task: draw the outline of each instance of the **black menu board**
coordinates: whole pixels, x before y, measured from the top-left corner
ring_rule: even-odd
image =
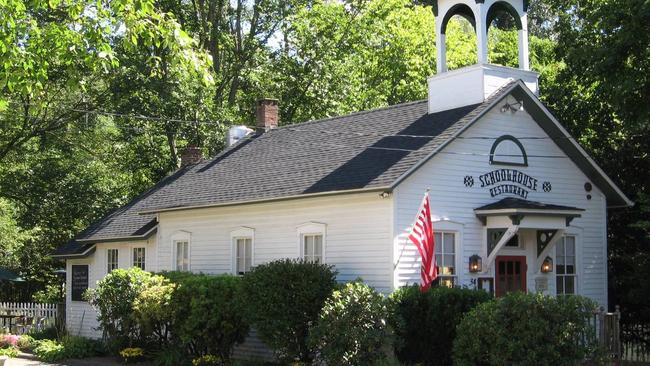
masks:
[[[89,269],[88,265],[72,265],[71,284],[71,297],[72,301],[84,301],[83,296],[84,292],[88,289],[89,285]]]

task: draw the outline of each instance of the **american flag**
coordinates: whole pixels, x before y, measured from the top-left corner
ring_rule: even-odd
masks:
[[[430,288],[431,284],[438,276],[435,260],[435,244],[433,232],[433,227],[431,218],[429,196],[426,191],[422,203],[408,237],[412,243],[416,246],[422,258],[421,275],[421,291],[426,291]]]

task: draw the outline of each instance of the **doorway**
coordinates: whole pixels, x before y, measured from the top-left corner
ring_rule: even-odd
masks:
[[[526,274],[527,268],[525,256],[497,256],[495,262],[495,293],[498,298],[510,292],[515,292],[517,291],[526,292]]]

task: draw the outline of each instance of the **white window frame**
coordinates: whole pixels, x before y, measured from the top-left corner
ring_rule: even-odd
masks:
[[[307,222],[296,227],[297,235],[297,241],[298,243],[297,248],[298,258],[304,259],[304,237],[312,235],[318,235],[322,236],[322,248],[321,263],[327,263],[327,255],[326,257],[327,249],[327,225],[323,223],[315,222]]]
[[[141,270],[146,270],[147,262],[146,257],[147,251],[145,246],[135,246],[131,247],[131,255],[132,253],[131,263],[132,267],[137,267],[143,269]],[[138,250],[142,250],[143,252],[142,262],[142,266],[136,265],[136,251]]]
[[[442,219],[437,221],[433,220],[433,229],[434,233],[445,233],[454,235],[454,244],[455,256],[454,260],[455,266],[455,274],[449,277],[454,277],[454,287],[459,287],[463,286],[462,279],[468,273],[469,257],[465,259],[465,253],[461,251],[461,245],[462,241],[464,224],[459,222],[454,221],[447,219]],[[419,271],[418,273],[418,284],[419,282]],[[436,247],[440,244],[436,242]]]
[[[246,227],[242,226],[234,229],[230,231],[231,253],[231,273],[234,275],[240,275],[237,271],[237,240],[244,239],[251,239],[251,271],[255,266],[255,230],[250,227]]]
[[[192,269],[192,248],[191,233],[186,231],[178,231],[171,236],[171,266],[170,268],[174,271],[178,271],[177,262],[177,242],[187,242],[188,248],[188,265],[187,272],[190,272]]]
[[[107,248],[106,251],[106,266],[105,266],[107,274],[116,269],[120,268],[119,265],[119,249],[117,248]],[[115,254],[115,263],[111,262],[110,253],[112,252],[116,253]],[[115,268],[110,268],[109,270],[109,265],[112,265],[110,264],[115,264]]]
[[[557,270],[558,258],[557,252],[559,241],[553,249],[554,261],[554,266],[553,270],[555,275],[555,284],[554,282],[556,296],[576,295],[580,295],[580,280],[582,276],[580,276],[580,260],[581,256],[579,253],[580,248],[582,247],[579,242],[580,235],[573,231],[569,232],[566,232],[564,236],[560,239],[566,244],[564,241],[566,237],[574,237],[574,273],[569,275],[565,274],[558,274]],[[570,276],[574,278],[574,291],[572,294],[562,293],[558,293],[557,282],[557,277],[566,277]],[[566,252],[566,245],[565,247],[565,254]]]

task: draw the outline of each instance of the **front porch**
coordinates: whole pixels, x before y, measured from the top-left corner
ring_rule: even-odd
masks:
[[[584,210],[579,208],[541,203],[515,198],[506,198],[497,202],[477,208],[474,212],[484,225],[484,244],[480,253],[470,257],[470,272],[477,276],[476,280],[479,288],[490,291],[498,297],[512,291],[539,292],[550,295],[561,294],[578,294],[579,235],[570,225],[573,219],[580,216]]]

